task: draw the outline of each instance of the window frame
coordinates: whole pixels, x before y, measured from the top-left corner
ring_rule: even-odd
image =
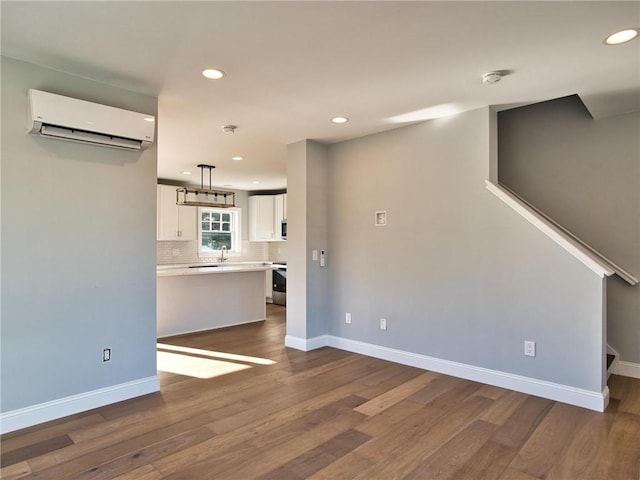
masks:
[[[241,230],[242,224],[241,213],[241,209],[237,207],[220,208],[212,207],[198,207],[197,216],[197,249],[198,257],[202,258],[213,257],[219,257],[221,254],[221,250],[202,250],[202,212],[221,213],[231,213],[231,240],[232,248],[226,251],[230,257],[236,256],[240,256],[241,252]]]

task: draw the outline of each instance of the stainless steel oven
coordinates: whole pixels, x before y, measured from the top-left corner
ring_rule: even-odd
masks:
[[[278,265],[278,268],[275,268],[272,272],[272,293],[273,303],[279,305],[286,305],[286,288],[287,272],[286,263],[279,263],[274,265],[274,266]]]

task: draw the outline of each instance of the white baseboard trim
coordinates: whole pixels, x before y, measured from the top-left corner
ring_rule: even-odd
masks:
[[[612,372],[618,375],[640,379],[640,364],[630,362],[622,361],[615,361],[612,367]]]
[[[0,433],[6,433],[92,409],[139,396],[160,391],[160,385],[158,375],[74,395],[51,401],[11,411],[0,414]]]
[[[303,351],[308,351],[328,346],[328,335],[323,335],[306,339],[289,335],[285,335],[285,346],[288,347]]]
[[[444,374],[479,382],[574,405],[601,412],[605,410],[609,402],[609,390],[606,386],[602,392],[596,392],[513,374],[427,356],[330,335],[325,335],[307,339],[289,336],[285,337],[285,345],[302,350],[307,351],[324,346],[329,346],[340,349]]]
[[[264,322],[265,318],[256,319],[245,321],[232,323],[199,329],[184,331],[173,333],[169,333],[157,334],[157,340],[176,336],[189,335],[189,334],[205,332],[210,330],[214,330],[249,324],[253,323]]]

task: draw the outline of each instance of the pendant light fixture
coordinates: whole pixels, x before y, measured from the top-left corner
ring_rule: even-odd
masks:
[[[212,188],[212,170],[216,167],[212,165],[201,164],[197,165],[201,172],[201,184],[200,188],[194,187],[181,187],[176,190],[176,205],[222,208],[235,207],[235,193],[231,191],[217,190]],[[208,169],[209,179],[209,188],[204,188],[204,171]]]

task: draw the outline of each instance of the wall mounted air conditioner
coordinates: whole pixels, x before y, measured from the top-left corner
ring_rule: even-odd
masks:
[[[144,150],[154,142],[155,122],[154,116],[139,113],[37,90],[29,89],[28,94],[28,119],[27,132],[45,137],[83,143],[129,150]]]

